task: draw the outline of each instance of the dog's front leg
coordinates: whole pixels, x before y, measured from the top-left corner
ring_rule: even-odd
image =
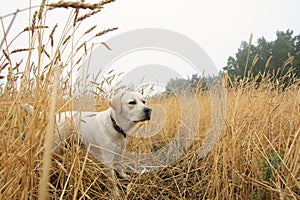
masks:
[[[126,174],[125,170],[126,171],[127,164],[126,164],[127,162],[125,156],[125,150],[121,151],[123,152],[120,152],[118,156],[116,156],[117,158],[115,162],[114,162],[119,173],[123,178],[128,179],[130,178],[130,175]]]
[[[120,196],[120,192],[118,188],[117,181],[117,177],[115,172],[113,168],[111,167],[109,167],[109,173],[108,171],[110,178],[113,180],[110,180],[112,184],[112,189],[111,193],[114,198],[119,198]]]
[[[113,153],[109,152],[102,152],[101,157],[102,155],[102,160],[106,162],[105,163],[108,168],[108,173],[111,185],[111,190],[112,188],[111,194],[113,199],[122,199],[121,196],[121,192],[118,187],[118,179],[116,175],[114,167],[114,163],[115,155]]]

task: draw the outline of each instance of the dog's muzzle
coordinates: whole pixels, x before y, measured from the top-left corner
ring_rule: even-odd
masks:
[[[145,120],[150,120],[151,116],[152,109],[147,107],[144,108],[145,116]]]

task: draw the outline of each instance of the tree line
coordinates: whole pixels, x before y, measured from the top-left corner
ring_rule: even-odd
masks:
[[[176,90],[182,91],[195,92],[195,90],[206,90],[211,83],[218,79],[220,80],[221,77],[225,72],[231,80],[236,82],[243,81],[254,81],[259,85],[265,78],[269,81],[279,81],[284,87],[288,87],[295,80],[300,78],[300,35],[294,35],[293,31],[288,29],[287,31],[276,31],[276,39],[273,41],[268,41],[263,37],[259,38],[255,44],[252,43],[252,34],[248,42],[242,41],[240,46],[234,56],[230,56],[227,60],[227,65],[219,72],[218,76],[210,77],[212,76],[207,77],[196,74],[187,79],[171,79],[167,84],[166,91]]]

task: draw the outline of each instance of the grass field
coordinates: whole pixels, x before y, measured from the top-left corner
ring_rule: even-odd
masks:
[[[71,88],[72,70],[76,70],[92,49],[99,37],[116,29],[112,28],[96,32],[97,26],[83,31],[83,36],[78,37],[75,33],[86,18],[97,15],[98,10],[112,1],[103,1],[103,4],[91,4],[63,2],[46,6],[44,1],[37,12],[33,12],[30,25],[23,30],[21,34],[27,34],[31,41],[26,49],[11,49],[10,42],[4,38],[0,59],[0,77],[3,81],[0,91],[0,199],[36,199],[46,197],[50,199],[111,199],[111,181],[117,182],[122,193],[122,199],[279,199],[300,199],[300,104],[299,79],[294,80],[294,84],[284,90],[265,76],[263,82],[259,87],[251,82],[238,83],[226,76],[223,77],[223,86],[232,85],[225,88],[226,110],[223,127],[217,142],[210,141],[206,134],[219,134],[208,131],[212,116],[212,94],[208,91],[203,91],[196,94],[199,109],[198,130],[191,146],[177,160],[162,168],[141,174],[133,174],[128,178],[119,177],[116,181],[107,176],[107,168],[89,154],[85,148],[72,143],[65,150],[63,154],[53,153],[50,157],[49,150],[53,131],[50,126],[55,112],[62,112],[71,109],[73,100]],[[139,153],[154,151],[163,147],[173,139],[181,126],[182,106],[176,97],[169,96],[164,98],[150,99],[149,105],[158,109],[153,109],[153,122],[140,124],[142,130],[151,131],[160,120],[165,120],[157,134],[150,138],[130,138],[127,150]],[[47,13],[61,7],[74,9],[62,32],[58,34],[55,26],[46,28],[45,20]],[[108,107],[108,91],[99,91],[99,97],[93,100],[95,110],[99,111]],[[19,107],[20,103],[30,103],[36,109],[31,117]],[[204,140],[211,151],[203,158],[199,158]],[[195,119],[194,113],[190,112],[187,116],[191,121]],[[189,106],[195,102],[186,98],[185,105]],[[65,71],[64,76],[56,76],[56,71]],[[65,55],[64,50],[69,48],[74,50]],[[167,152],[166,157],[171,156],[172,152]],[[92,10],[83,10],[88,7]],[[91,39],[86,39],[89,34]],[[164,110],[163,114],[158,112]]]

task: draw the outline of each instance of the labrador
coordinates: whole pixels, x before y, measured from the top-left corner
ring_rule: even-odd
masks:
[[[87,148],[89,148],[94,157],[108,166],[110,176],[115,179],[115,164],[117,164],[116,160],[120,161],[121,158],[127,143],[129,131],[139,122],[150,120],[152,109],[146,106],[144,97],[139,93],[135,92],[123,91],[113,97],[110,101],[110,106],[107,110],[100,112],[86,112],[70,111],[57,114],[56,119],[57,130],[55,140],[56,148],[59,148],[59,144],[66,141],[70,136],[70,129],[75,127],[78,136],[81,143]],[[20,106],[27,112],[33,112],[33,108],[27,104],[24,104]]]

